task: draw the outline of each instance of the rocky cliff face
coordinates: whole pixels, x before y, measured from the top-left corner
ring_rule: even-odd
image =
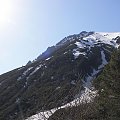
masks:
[[[110,60],[111,54],[114,50],[118,48],[119,44],[119,39],[120,33],[106,33],[86,32],[84,31],[79,34],[73,35],[66,37],[54,46],[50,47],[35,60],[25,66],[13,70],[0,76],[0,119],[9,120],[14,120],[26,118],[39,112],[42,111],[48,110],[62,106],[65,106],[66,104],[71,102],[78,98],[83,102],[86,101],[90,102],[92,99],[89,93],[93,93],[91,92],[95,90],[92,84],[92,80],[96,78],[102,71],[104,67]]]

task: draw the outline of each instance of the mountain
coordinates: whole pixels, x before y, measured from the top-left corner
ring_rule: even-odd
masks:
[[[32,119],[32,117],[38,117],[42,120],[47,119],[53,114],[62,109],[69,107],[70,104],[74,107],[80,103],[91,103],[98,94],[97,90],[98,90],[100,86],[95,84],[93,87],[92,81],[96,78],[103,73],[104,66],[107,65],[111,58],[111,53],[117,49],[118,49],[120,42],[120,33],[112,33],[92,32],[88,32],[84,31],[79,34],[69,35],[71,36],[66,37],[54,46],[50,47],[33,61],[19,68],[13,70],[4,74],[0,75],[0,120],[16,120],[27,119]],[[40,113],[35,116],[31,116],[37,113]],[[99,82],[95,82],[101,85]]]

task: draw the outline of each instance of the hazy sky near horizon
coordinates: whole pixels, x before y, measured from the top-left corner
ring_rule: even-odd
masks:
[[[63,38],[71,34],[79,33],[82,31],[95,31],[106,32],[104,31],[111,32],[120,32],[120,14],[119,16],[120,9],[119,4],[120,6],[120,0],[0,0],[0,74],[21,66],[26,64],[30,60],[34,59],[44,51],[45,51],[48,46],[54,45]]]

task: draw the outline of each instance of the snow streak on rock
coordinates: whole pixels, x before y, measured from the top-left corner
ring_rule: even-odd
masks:
[[[108,65],[108,63],[105,57],[104,51],[101,51],[102,64],[98,67],[98,69],[102,69],[107,63]]]
[[[75,106],[81,105],[79,104],[83,103],[87,103],[91,102],[96,95],[97,95],[97,91],[92,88],[91,84],[91,80],[96,77],[94,76],[100,71],[97,71],[93,70],[93,74],[92,72],[91,76],[87,76],[83,84],[84,88],[84,89],[81,93],[79,97],[75,99],[71,102],[64,105],[60,107],[52,109],[47,111],[41,112],[35,115],[34,115],[31,117],[25,120],[48,120],[49,117],[53,114],[55,114],[53,113],[62,108],[63,108]]]
[[[33,72],[31,72],[27,78],[28,80],[29,78],[29,77],[36,73],[42,66],[41,64],[35,68]]]
[[[17,80],[19,81],[20,80],[25,76],[26,76],[27,73],[32,69],[34,68],[32,67],[29,68],[25,71],[24,71],[20,77],[19,76]]]

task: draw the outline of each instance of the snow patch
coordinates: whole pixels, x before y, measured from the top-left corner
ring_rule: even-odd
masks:
[[[64,52],[64,54],[67,54],[67,52]]]
[[[71,82],[72,85],[76,85],[75,81],[74,80],[72,81]]]
[[[57,90],[61,88],[59,85],[56,89]]]
[[[24,70],[23,75],[24,76],[34,67],[32,67],[28,68],[25,72]]]
[[[18,67],[18,71],[22,70],[24,67],[20,67],[19,69]]]
[[[50,57],[46,59],[46,61],[50,60],[52,57]]]
[[[84,55],[85,57],[86,53],[84,52],[80,52],[76,49],[74,49],[73,52],[74,57],[76,60],[79,56],[80,55]]]
[[[102,69],[107,63],[108,65],[108,63],[105,57],[104,51],[102,49],[101,53],[102,63],[98,68],[98,69]]]
[[[77,45],[78,48],[85,48],[86,46],[86,45],[79,42],[76,42],[75,45]]]

